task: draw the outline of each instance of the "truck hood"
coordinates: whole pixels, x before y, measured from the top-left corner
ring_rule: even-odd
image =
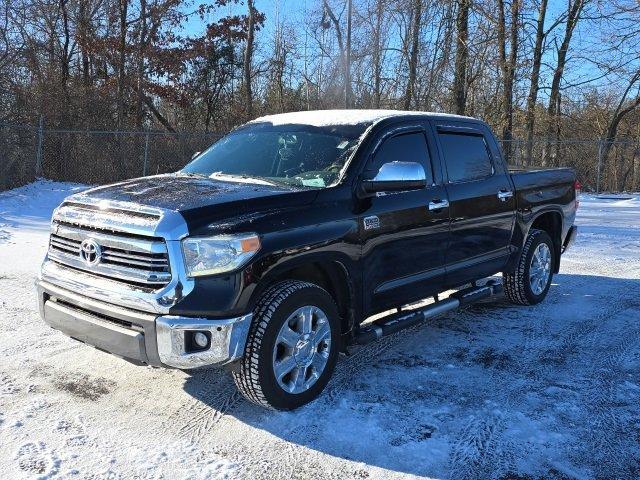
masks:
[[[70,197],[69,201],[82,202],[83,199],[108,203],[133,204],[176,211],[182,214],[189,225],[190,231],[194,228],[201,228],[210,223],[242,216],[248,213],[259,216],[260,212],[272,211],[276,209],[302,207],[314,201],[319,190],[282,186],[276,186],[249,182],[241,179],[237,182],[183,174],[178,173],[139,178],[91,189]]]

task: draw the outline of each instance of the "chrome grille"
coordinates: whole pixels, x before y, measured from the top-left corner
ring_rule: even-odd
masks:
[[[91,228],[86,228],[54,222],[50,238],[49,251],[49,258],[55,262],[99,276],[108,278],[125,283],[155,289],[160,288],[168,284],[171,279],[171,274],[166,244],[162,239],[154,238],[145,238],[135,235],[102,231]],[[100,261],[94,265],[87,264],[81,256],[81,243],[87,239],[91,239],[99,245],[101,252]]]

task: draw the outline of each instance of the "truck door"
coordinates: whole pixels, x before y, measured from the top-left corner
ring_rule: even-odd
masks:
[[[379,194],[364,201],[365,207],[359,218],[362,249],[364,297],[363,311],[368,314],[427,297],[441,289],[444,279],[444,253],[448,239],[449,212],[446,192],[441,179],[441,171],[438,158],[430,154],[435,148],[432,138],[427,136],[429,125],[423,125],[396,129],[381,136],[366,163],[362,178],[372,178],[383,164],[394,161],[419,162],[424,166],[428,186],[419,190]],[[435,167],[432,158],[438,163]]]
[[[450,242],[446,254],[446,286],[455,286],[499,272],[506,264],[510,251],[510,243],[515,216],[515,200],[512,183],[507,170],[500,158],[496,156],[485,125],[469,122],[434,121],[435,132],[445,172],[446,186],[450,204]]]

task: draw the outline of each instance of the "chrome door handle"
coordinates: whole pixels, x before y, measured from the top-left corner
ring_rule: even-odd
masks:
[[[513,197],[513,193],[512,191],[504,190],[500,190],[497,194],[497,196],[500,200],[504,202],[505,201],[509,198]]]
[[[441,209],[449,207],[449,201],[445,199],[445,200],[432,201],[428,203],[428,208],[430,211],[437,210],[441,210]]]

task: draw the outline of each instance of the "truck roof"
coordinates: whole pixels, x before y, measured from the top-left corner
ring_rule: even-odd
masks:
[[[274,125],[288,125],[295,124],[321,127],[339,125],[372,124],[387,118],[405,116],[420,116],[472,120],[477,120],[471,117],[435,112],[409,111],[376,109],[336,109],[334,110],[322,110],[302,111],[285,113],[263,116],[250,121],[249,123],[270,123]]]

